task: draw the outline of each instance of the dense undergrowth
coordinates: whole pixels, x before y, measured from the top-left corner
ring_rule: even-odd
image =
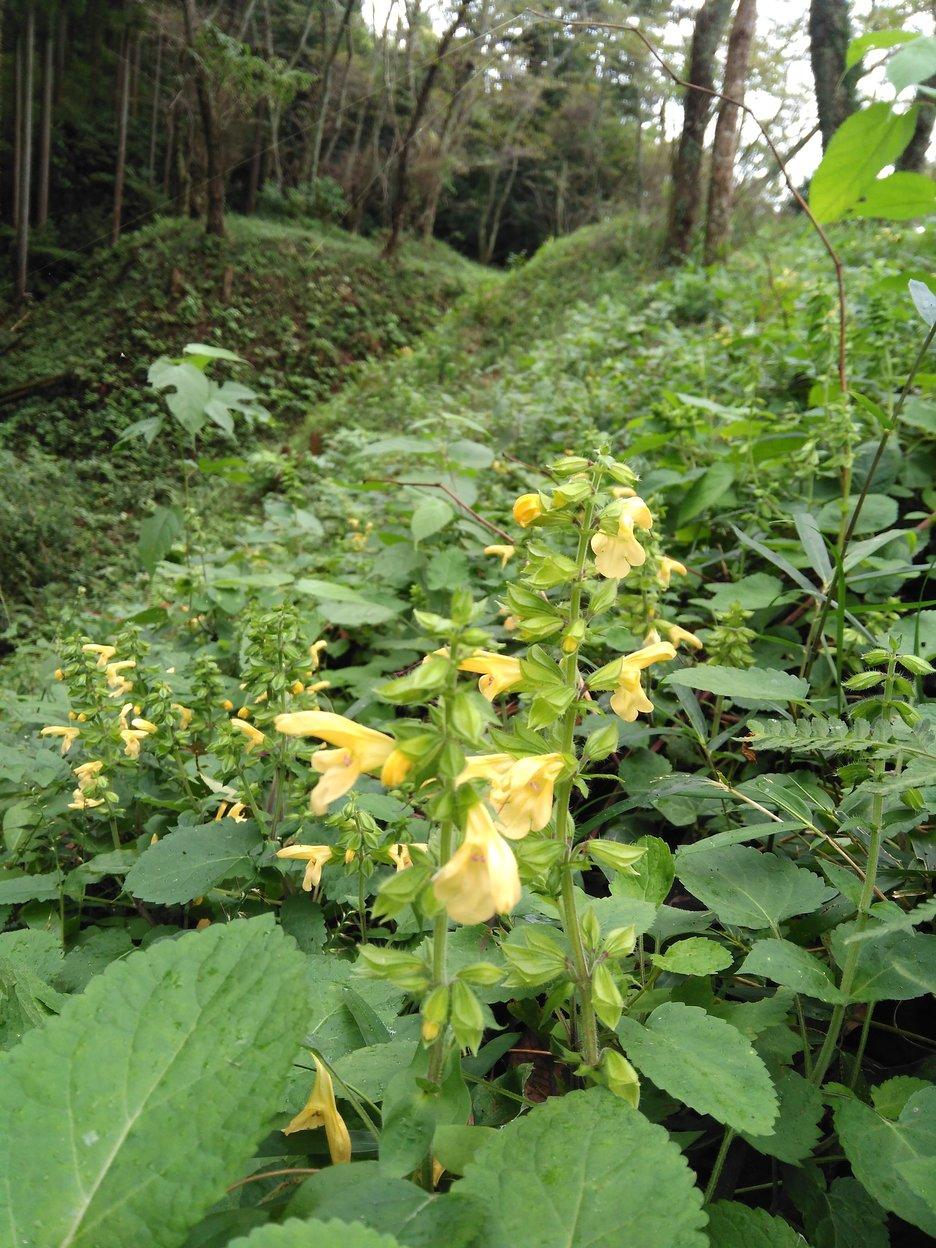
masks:
[[[316,407],[253,490],[241,446],[184,468],[186,486],[208,471],[224,494],[215,516],[199,514],[184,486],[126,520],[130,540],[145,521],[140,573],[62,604],[56,643],[25,635],[5,666],[0,745],[4,849],[0,965],[6,1066],[0,1108],[30,1101],[2,1142],[17,1187],[0,1202],[37,1243],[123,1244],[143,1227],[154,1243],[379,1246],[729,1248],[871,1248],[923,1244],[936,1229],[932,1167],[936,1069],[927,1000],[936,980],[931,900],[936,741],[927,684],[936,647],[929,538],[936,499],[932,355],[917,359],[927,328],[907,294],[907,279],[930,280],[931,236],[910,229],[838,228],[849,296],[849,396],[837,389],[834,284],[823,255],[797,221],[773,226],[718,271],[652,272],[652,237],[637,223],[612,222],[549,245],[528,264],[471,291],[411,349],[363,368],[348,387]],[[269,397],[268,362],[218,324],[209,339],[246,354],[256,369],[193,353],[163,394],[202,394],[200,376],[237,378]],[[51,1154],[59,1179],[55,1201],[44,1192]],[[59,1130],[65,1106],[81,1137]]]
[[[175,480],[178,452],[174,441],[117,443],[126,427],[160,410],[160,397],[145,384],[148,365],[158,357],[178,355],[187,342],[221,343],[236,350],[251,367],[240,374],[259,394],[271,423],[240,433],[238,451],[259,450],[287,437],[313,406],[342,386],[359,363],[407,348],[464,291],[479,280],[482,271],[440,244],[408,245],[394,266],[380,260],[374,242],[329,227],[231,216],[225,242],[209,242],[196,221],[162,220],[124,239],[117,248],[98,250],[76,276],[27,311],[10,314],[0,332],[0,458],[5,486],[0,505],[0,581],[10,616],[21,601],[35,610],[44,595],[48,606],[82,581],[110,569],[116,578],[127,570],[113,554],[124,542],[127,514],[138,518]],[[215,489],[204,505],[213,514],[223,510],[223,500]],[[255,468],[262,489],[271,467],[264,459]],[[218,436],[205,450],[223,457],[226,443]]]

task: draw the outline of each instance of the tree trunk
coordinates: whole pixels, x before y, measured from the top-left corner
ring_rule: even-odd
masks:
[[[5,0],[0,0],[0,133],[2,133],[2,97],[4,84],[2,78],[3,54],[3,24],[5,8]],[[0,205],[2,205],[2,195],[0,195]]]
[[[246,215],[252,215],[256,210],[260,181],[263,143],[262,104],[257,106],[253,130],[253,140],[249,168],[247,195],[245,209]]]
[[[22,172],[22,82],[24,50],[22,32],[17,32],[14,53],[14,100],[13,169],[12,180],[11,217],[14,230],[18,227],[20,196],[21,198],[20,183]]]
[[[111,245],[116,246],[121,233],[126,167],[127,138],[131,81],[131,68],[129,62],[130,43],[129,34],[125,31],[121,40],[118,65],[118,85],[117,118],[118,125],[111,238]]]
[[[45,34],[43,44],[43,66],[42,105],[40,125],[40,141],[36,219],[36,224],[40,229],[47,223],[49,211],[51,145],[55,48],[51,22]]]
[[[756,26],[756,0],[739,0],[729,39],[723,87],[724,98],[719,106],[712,151],[703,263],[712,264],[724,251],[730,223],[734,185],[734,169],[738,143],[740,115],[739,104],[743,103],[751,48]]]
[[[155,182],[155,174],[158,132],[161,96],[161,79],[163,44],[162,32],[160,31],[157,38],[153,85],[148,162],[148,175],[150,182]]]
[[[914,131],[907,146],[896,162],[896,170],[921,173],[926,169],[926,160],[936,116],[936,99],[920,92],[915,100],[918,110]],[[936,90],[936,74],[921,84],[931,90]]]
[[[21,126],[18,196],[16,264],[16,291],[18,299],[22,300],[27,296],[29,245],[31,176],[32,160],[32,105],[34,66],[35,16],[34,7],[31,2],[27,7],[25,29],[23,37],[21,87],[22,99],[19,111]]]
[[[328,48],[322,76],[322,87],[307,180],[314,185],[318,178],[325,123],[331,91],[333,66],[345,32],[351,19],[356,0],[345,0],[344,6],[338,28]]]
[[[667,232],[663,248],[665,258],[676,263],[688,255],[701,200],[701,177],[704,140],[711,109],[711,96],[693,86],[713,90],[715,59],[732,6],[732,0],[705,0],[696,18],[685,78],[690,85],[685,91],[683,127],[674,163]]]
[[[499,233],[504,208],[511,192],[516,178],[519,162],[519,152],[515,149],[512,154],[510,171],[497,198],[487,231],[481,258],[482,264],[489,264],[493,257]]]
[[[206,180],[207,201],[206,206],[206,233],[219,238],[224,237],[224,176],[221,163],[220,142],[210,84],[205,68],[195,48],[195,39],[198,21],[194,0],[183,0],[183,11],[186,37],[190,58],[193,64],[196,92],[205,150]]]
[[[353,56],[353,49],[349,30],[347,37],[347,51],[336,110],[336,119],[330,140],[323,157],[323,164],[330,168],[338,142],[343,130],[344,115],[347,99],[347,92]]]
[[[823,150],[825,149],[834,132],[856,108],[854,73],[846,73],[846,54],[851,35],[849,17],[848,0],[811,0],[809,16],[810,55]]]
[[[390,232],[382,254],[386,258],[392,257],[397,251],[403,226],[409,195],[409,164],[413,142],[428,106],[431,91],[441,64],[455,35],[469,8],[470,0],[460,0],[456,15],[439,40],[434,57],[424,76],[411,114],[398,157],[391,215]]]

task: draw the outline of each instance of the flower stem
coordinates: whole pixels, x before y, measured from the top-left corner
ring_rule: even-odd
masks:
[[[432,988],[445,984],[447,975],[446,962],[448,935],[448,914],[443,908],[434,919],[432,950]],[[438,1083],[441,1078],[447,1043],[447,1026],[443,1026],[433,1043],[429,1055],[428,1078],[431,1083]],[[452,820],[445,820],[440,826],[440,862],[443,866],[452,855],[453,825]]]

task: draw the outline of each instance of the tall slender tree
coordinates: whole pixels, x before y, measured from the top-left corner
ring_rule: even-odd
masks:
[[[125,28],[122,32],[118,55],[117,78],[117,148],[115,168],[111,238],[111,246],[116,245],[121,235],[126,172],[127,142],[132,73],[129,56],[131,48],[129,29]]]
[[[40,229],[47,223],[49,212],[52,121],[54,94],[53,90],[55,65],[55,18],[54,11],[48,15],[42,39],[43,59],[39,155],[36,212],[36,224]]]
[[[22,70],[20,76],[21,103],[18,111],[20,123],[17,226],[16,249],[16,292],[18,299],[23,300],[28,292],[28,279],[32,161],[33,97],[35,34],[35,9],[31,0],[26,7],[24,30],[20,37]]]
[[[224,237],[225,182],[221,154],[221,140],[211,82],[196,42],[200,24],[194,0],[182,0],[185,33],[189,56],[192,66],[205,155],[206,183],[206,233],[216,237]]]
[[[701,201],[701,181],[705,134],[711,113],[712,97],[707,93],[714,89],[716,57],[732,7],[732,0],[705,0],[696,16],[685,77],[688,83],[683,102],[683,126],[674,162],[667,231],[663,248],[665,257],[671,261],[679,261],[689,252]]]
[[[854,74],[846,71],[846,54],[851,35],[848,0],[811,0],[809,14],[810,57],[812,69],[820,130],[824,150],[836,130],[856,107]]]
[[[722,92],[723,98],[719,104],[712,150],[704,247],[704,263],[709,264],[721,256],[725,248],[730,223],[734,186],[734,169],[739,136],[740,106],[744,99],[751,47],[756,27],[756,0],[739,0],[729,38]]]

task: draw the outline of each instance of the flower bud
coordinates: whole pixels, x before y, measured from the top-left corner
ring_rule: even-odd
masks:
[[[637,1110],[640,1097],[640,1085],[637,1073],[629,1061],[622,1054],[610,1049],[605,1052],[602,1062],[602,1071],[608,1088],[617,1096],[626,1101]]]
[[[913,675],[918,676],[924,676],[931,675],[936,669],[926,660],[919,656],[907,654],[902,654],[897,656],[897,663],[901,665],[904,669]]]
[[[590,734],[586,740],[582,752],[582,757],[589,762],[601,761],[606,758],[617,749],[619,742],[619,730],[617,720],[611,720]]]
[[[630,875],[637,874],[633,865],[647,853],[647,847],[600,839],[588,841],[587,852],[593,862],[617,872]]]
[[[480,986],[492,986],[500,981],[504,973],[501,968],[491,963],[483,962],[478,962],[467,965],[458,973],[458,977],[468,983]]]
[[[463,980],[456,980],[451,986],[451,1025],[460,1046],[475,1053],[480,1045],[484,1028],[484,1018],[481,1005],[471,988]]]
[[[633,923],[623,927],[617,928],[610,932],[604,943],[604,951],[609,958],[622,958],[632,954],[636,944],[636,928]]]
[[[599,1019],[612,1030],[618,1024],[623,1010],[623,997],[606,962],[600,962],[595,966],[592,977],[594,1010]]]

